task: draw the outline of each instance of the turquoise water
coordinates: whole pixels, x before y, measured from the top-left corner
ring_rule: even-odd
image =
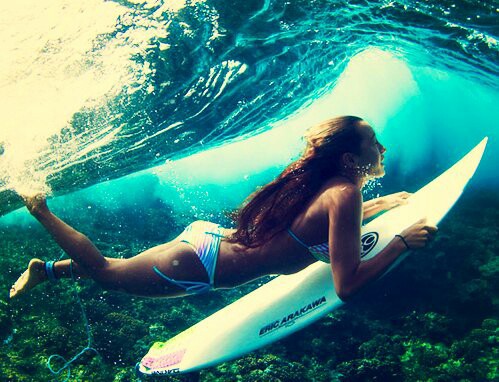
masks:
[[[487,135],[490,139],[484,158],[463,199],[440,229],[442,240],[421,257],[431,264],[430,278],[416,259],[379,287],[383,306],[394,306],[390,319],[365,301],[270,350],[263,360],[238,365],[243,381],[271,362],[316,371],[312,364],[322,363],[355,381],[353,369],[369,368],[375,376],[398,375],[396,379],[417,380],[409,364],[430,367],[424,356],[461,362],[460,367],[438,363],[431,378],[469,368],[492,368],[451,350],[478,330],[493,331],[497,314],[497,247],[489,238],[496,237],[498,128],[498,7],[494,2],[452,1],[261,1],[87,1],[80,4],[67,0],[52,1],[48,4],[27,0],[2,5],[0,36],[4,42],[1,59],[0,199],[1,256],[5,270],[0,278],[6,291],[32,257],[58,258],[58,250],[25,211],[13,191],[49,191],[52,209],[93,238],[109,256],[128,256],[173,237],[185,225],[197,217],[229,224],[225,212],[238,206],[251,191],[270,180],[302,150],[301,133],[312,124],[336,115],[355,114],[372,123],[387,151],[385,178],[366,189],[365,198],[403,189],[413,191],[451,165]],[[104,367],[103,381],[128,370],[155,338],[163,340],[247,291],[214,294],[209,303],[200,299],[155,304],[107,294],[88,284],[82,286],[89,305],[99,306],[88,314],[98,333],[112,344],[98,343],[104,356],[99,367],[78,366],[81,380]],[[64,308],[75,303],[69,292],[58,286],[45,286],[33,292],[33,298],[10,303],[2,296],[1,334],[7,346],[2,363],[32,346],[31,333],[40,331],[38,353],[46,357],[56,351],[74,355],[85,333],[70,333],[69,327],[80,324],[77,307],[70,317]],[[301,359],[298,343],[311,344],[325,327],[334,326],[351,333],[350,320],[361,326],[375,320],[392,343],[405,349],[388,373],[381,365],[390,365],[397,352],[377,357],[378,369],[361,343],[374,341],[376,330],[369,325],[369,334],[353,334],[350,346],[346,337],[326,339],[349,349],[344,356],[318,342],[319,354],[309,351],[311,359]],[[44,375],[43,365],[30,369],[33,359],[19,356],[1,377],[7,380],[30,380],[30,375]],[[127,322],[128,329],[116,337],[103,335],[109,323]],[[490,341],[473,337],[479,354],[493,359]],[[204,375],[205,380],[235,378],[236,372],[219,369]],[[68,343],[50,334],[54,331],[67,333]],[[442,294],[438,297],[429,291],[438,287]],[[405,295],[392,292],[394,287],[405,291]],[[404,336],[404,341],[393,340],[395,335]],[[277,354],[278,360],[269,360],[269,354]],[[373,378],[360,374],[358,381]],[[314,374],[316,380],[332,379]],[[421,288],[420,296],[411,289]]]

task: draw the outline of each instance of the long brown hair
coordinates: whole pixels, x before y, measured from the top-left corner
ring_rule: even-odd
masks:
[[[260,246],[268,241],[277,234],[290,227],[295,218],[307,205],[317,193],[326,180],[340,173],[341,157],[344,153],[349,152],[359,154],[361,139],[356,127],[363,119],[353,116],[343,116],[324,121],[308,130],[304,136],[307,143],[305,150],[301,157],[287,166],[277,178],[249,196],[241,208],[234,214],[237,224],[237,230],[229,237],[229,242],[237,242],[252,248]]]

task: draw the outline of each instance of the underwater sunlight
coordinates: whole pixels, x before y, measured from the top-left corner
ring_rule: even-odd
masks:
[[[180,373],[197,351],[183,346],[190,333],[200,333],[206,340],[221,327],[235,339],[252,325],[242,324],[247,305],[276,314],[254,329],[263,348],[253,353],[250,339],[235,347],[250,353],[229,358],[229,338],[209,351],[220,355],[218,362],[193,361],[194,380],[209,381],[464,381],[497,381],[499,263],[498,259],[499,179],[496,172],[499,152],[498,21],[499,9],[493,1],[417,1],[255,0],[243,1],[211,0],[88,0],[84,2],[21,0],[0,5],[0,38],[4,43],[0,60],[0,234],[1,284],[5,293],[0,299],[0,381],[50,380],[52,371],[60,369],[56,380],[87,381],[133,381],[145,374]],[[453,166],[481,142],[466,164],[442,177],[433,193],[420,192],[433,207],[416,207],[415,197],[407,209],[439,217],[438,232],[426,247],[416,250],[396,268],[342,305],[328,273],[319,277],[307,267],[281,279],[273,272],[237,287],[184,298],[154,299],[111,291],[91,281],[80,267],[51,269],[50,261],[68,258],[50,230],[37,213],[38,204],[28,197],[45,194],[52,212],[87,236],[106,257],[124,260],[174,239],[191,223],[200,219],[235,229],[234,211],[305,153],[307,129],[326,120],[343,115],[358,116],[367,121],[386,150],[381,152],[385,175],[361,184],[364,201],[403,191],[414,193]],[[381,254],[391,240],[408,226],[396,209],[366,219],[361,238],[361,251],[371,242]],[[24,294],[9,299],[8,292],[33,258],[42,260],[38,273],[49,279],[58,272],[68,278],[76,271],[77,281],[45,282]],[[222,260],[198,256],[209,275],[225,266]],[[217,320],[203,332],[191,332],[194,325],[216,313]],[[281,203],[270,215],[278,224],[287,219]],[[307,187],[298,182],[285,198],[289,203]],[[249,262],[238,264],[237,277],[244,278],[252,271]],[[316,238],[322,227],[307,232],[295,221],[293,226]],[[203,228],[217,244],[217,227]],[[324,294],[310,291],[328,279]],[[317,313],[337,300],[338,309]],[[289,329],[286,339],[273,335]],[[297,245],[287,236],[281,242]]]

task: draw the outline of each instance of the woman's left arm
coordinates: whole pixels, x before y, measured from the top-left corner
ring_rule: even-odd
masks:
[[[392,194],[370,200],[363,203],[363,220],[367,219],[381,212],[389,210],[395,207],[400,205],[407,204],[407,200],[412,194],[405,191]]]

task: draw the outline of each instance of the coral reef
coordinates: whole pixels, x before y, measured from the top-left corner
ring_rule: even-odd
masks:
[[[498,238],[499,200],[496,195],[481,192],[464,196],[440,227],[440,233],[430,247],[412,255],[395,271],[363,291],[344,307],[306,329],[246,357],[201,371],[199,381],[235,381],[239,382],[276,381],[411,381],[421,380],[444,381],[492,381],[498,378],[499,347],[497,294],[499,279],[498,243],[490,238]],[[86,309],[94,337],[93,345],[101,356],[94,356],[90,351],[71,366],[71,381],[133,381],[135,364],[154,341],[165,340],[248,292],[255,284],[232,290],[215,292],[208,295],[166,300],[140,298],[102,290],[90,280],[82,280],[77,286]],[[0,380],[17,381],[50,380],[51,376],[45,365],[48,356],[58,353],[68,360],[86,346],[86,333],[79,308],[74,297],[72,281],[65,280],[56,284],[46,283],[14,301],[0,299],[0,333],[3,343],[0,359]],[[147,209],[104,211],[92,205],[92,215],[65,211],[67,218],[99,243],[108,256],[127,256],[176,234],[181,224],[173,219],[169,207],[151,201]],[[5,292],[24,269],[31,257],[56,258],[61,251],[33,220],[32,224],[0,226],[2,272],[0,282]],[[133,216],[139,216],[141,221],[151,220],[147,225],[135,226]],[[169,380],[186,381],[185,376]]]

